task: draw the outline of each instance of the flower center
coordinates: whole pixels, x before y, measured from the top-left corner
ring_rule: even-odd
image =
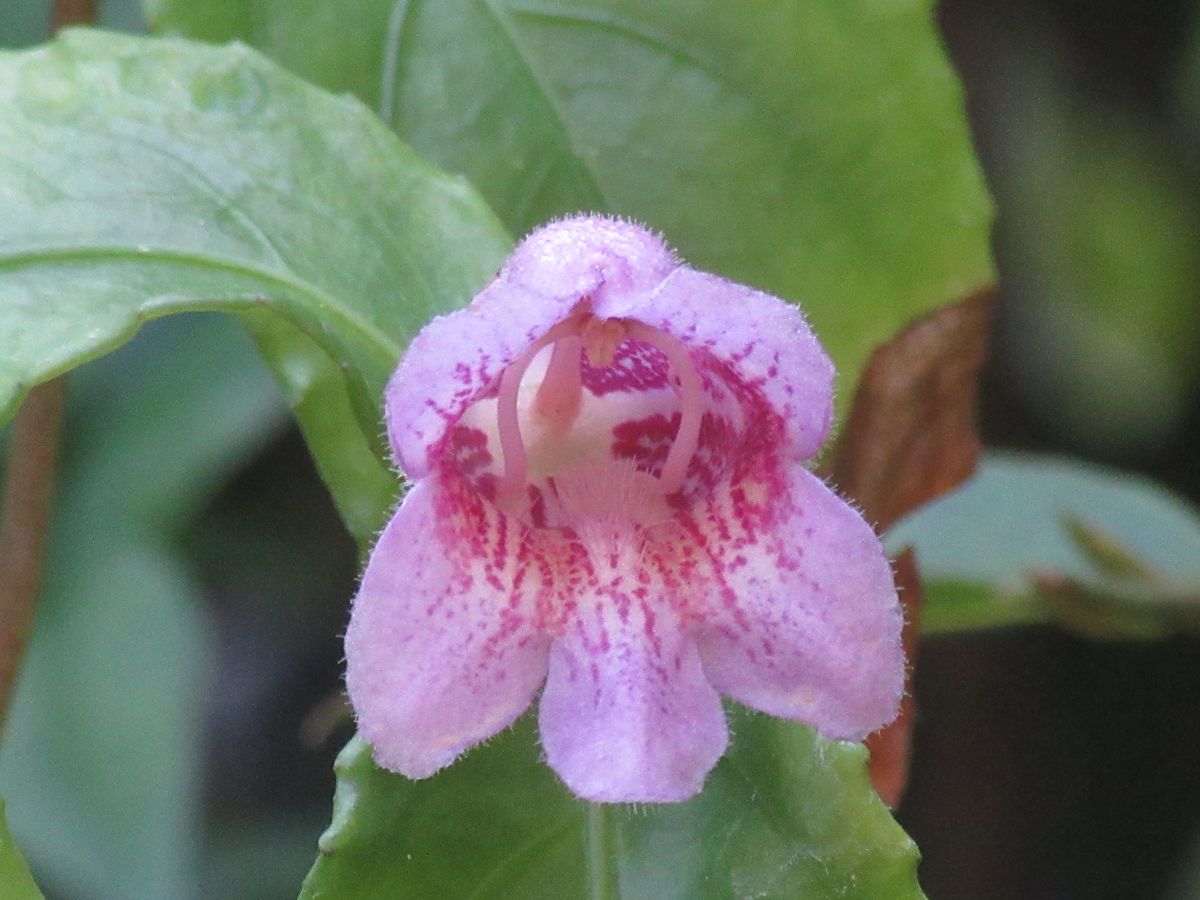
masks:
[[[578,527],[584,520],[620,518],[644,526],[670,517],[678,506],[669,501],[682,490],[698,446],[705,409],[704,386],[692,357],[679,339],[636,320],[597,318],[586,313],[561,322],[534,343],[504,371],[495,394],[474,402],[457,426],[473,433],[488,452],[471,458],[459,452],[459,468],[507,512],[537,525]],[[639,450],[622,449],[621,434],[641,429],[655,438]],[[468,458],[477,460],[473,467],[461,463]]]

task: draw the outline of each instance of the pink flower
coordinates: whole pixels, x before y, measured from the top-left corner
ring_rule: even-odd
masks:
[[[392,450],[413,485],[372,552],[346,633],[347,683],[359,726],[380,765],[413,778],[426,778],[517,719],[541,688],[539,724],[547,761],[575,794],[593,801],[680,801],[697,793],[729,739],[718,691],[766,713],[811,724],[829,737],[857,740],[894,718],[902,689],[901,617],[888,560],[870,526],[803,466],[825,440],[831,417],[832,366],[795,306],[679,264],[659,239],[636,225],[595,216],[555,222],[531,234],[469,307],[432,321],[415,339],[386,390],[386,413]]]

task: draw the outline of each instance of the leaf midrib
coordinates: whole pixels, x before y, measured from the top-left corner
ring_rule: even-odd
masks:
[[[572,132],[568,119],[557,98],[550,89],[548,80],[532,61],[532,54],[516,32],[511,21],[491,0],[476,0],[477,5],[491,18],[530,78],[535,88],[552,115],[562,134],[567,151],[579,164],[591,188],[608,210],[613,208],[612,200],[586,155],[582,153]],[[405,24],[417,0],[398,0],[393,8],[387,30],[382,77],[380,109],[381,116],[395,129],[395,80],[398,76],[400,48]]]
[[[519,60],[524,66],[535,86],[552,113],[562,131],[568,149],[573,157],[579,162],[596,192],[607,206],[611,207],[611,201],[586,157],[580,150],[573,135],[566,116],[557,99],[548,86],[548,81],[532,62],[532,55],[526,46],[518,37],[511,22],[494,4],[493,0],[478,0],[478,4],[492,17]]]
[[[316,306],[333,314],[349,330],[357,333],[380,353],[396,360],[403,348],[374,324],[336,297],[308,281],[290,274],[260,267],[235,259],[192,251],[158,249],[144,250],[117,245],[78,245],[74,246],[27,250],[0,254],[0,269],[78,260],[158,262],[212,269],[276,284],[310,298]],[[197,310],[208,308],[197,304]]]
[[[493,889],[517,861],[552,842],[571,829],[575,820],[575,811],[570,811],[551,826],[513,852],[486,875],[466,897],[465,900],[480,900],[494,896]]]

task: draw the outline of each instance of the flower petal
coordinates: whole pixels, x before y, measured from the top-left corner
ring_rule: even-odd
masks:
[[[505,267],[506,273],[514,283],[526,285],[552,295],[582,296],[593,292],[598,281],[604,288],[594,300],[638,297],[651,292],[679,263],[660,236],[635,223],[600,215],[582,215],[552,222],[530,233],[515,251]]]
[[[465,308],[432,320],[413,340],[385,390],[385,416],[392,453],[409,478],[421,478],[433,469],[441,452],[443,438],[469,404],[482,394],[527,347],[570,313],[578,298],[574,296],[551,297],[509,282],[503,272]]]
[[[809,723],[829,737],[857,740],[895,718],[904,683],[904,659],[900,639],[902,618],[890,566],[878,538],[858,513],[801,466],[765,464],[722,486],[704,503],[693,509],[683,524],[697,545],[697,557],[707,560],[712,580],[706,592],[707,607],[696,611],[706,626],[698,641],[707,676],[718,690],[749,706],[768,713]]]
[[[808,458],[818,450],[827,436],[832,418],[833,365],[796,306],[749,287],[682,266],[666,277],[654,292],[638,296],[623,295],[595,308],[598,315],[631,317],[674,335],[694,352],[704,350],[731,369],[748,387],[757,388],[785,424],[785,432],[795,458]]]
[[[426,777],[453,761],[465,749],[505,728],[529,705],[546,672],[548,640],[535,625],[539,574],[523,560],[524,529],[463,487],[457,477],[438,474],[415,484],[376,544],[354,603],[346,639],[347,687],[361,730],[381,766],[416,779]]]
[[[432,470],[446,432],[471,402],[493,385],[505,368],[554,325],[570,316],[583,300],[597,305],[605,299],[648,295],[677,264],[661,239],[637,225],[599,216],[585,216],[552,223],[532,233],[519,245],[495,279],[479,293],[468,307],[432,320],[412,342],[387,388],[384,405],[392,450],[404,471],[414,479]]]
[[[694,796],[725,749],[728,735],[719,697],[706,680],[694,642],[683,633],[666,600],[653,597],[640,600],[610,588],[588,593],[579,599],[580,618],[569,631],[558,638],[551,651],[547,682],[540,704],[540,727],[548,762],[575,794],[595,802],[675,802]]]

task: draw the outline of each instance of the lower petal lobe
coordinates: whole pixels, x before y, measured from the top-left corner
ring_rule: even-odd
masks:
[[[903,688],[904,659],[899,637],[902,619],[889,563],[877,536],[858,513],[805,468],[764,457],[715,490],[705,503],[698,504],[680,521],[695,549],[697,580],[710,580],[706,588],[695,593],[703,602],[693,611],[699,621],[699,647],[707,676],[717,689],[750,707],[813,725],[828,737],[857,740],[894,718]]]
[[[415,778],[427,777],[454,760],[464,750],[506,727],[528,706],[546,673],[548,638],[536,627],[536,609],[542,587],[537,567],[526,564],[527,531],[478,496],[457,474],[442,470],[414,486],[376,544],[354,603],[346,639],[347,687],[362,731],[381,766]]]
[[[724,751],[729,736],[719,698],[705,677],[694,642],[685,633],[666,599],[624,592],[621,579],[597,578],[578,604],[578,615],[551,650],[548,677],[540,707],[540,727],[548,762],[576,795],[598,802],[669,802],[683,800],[699,792],[708,773]]]

